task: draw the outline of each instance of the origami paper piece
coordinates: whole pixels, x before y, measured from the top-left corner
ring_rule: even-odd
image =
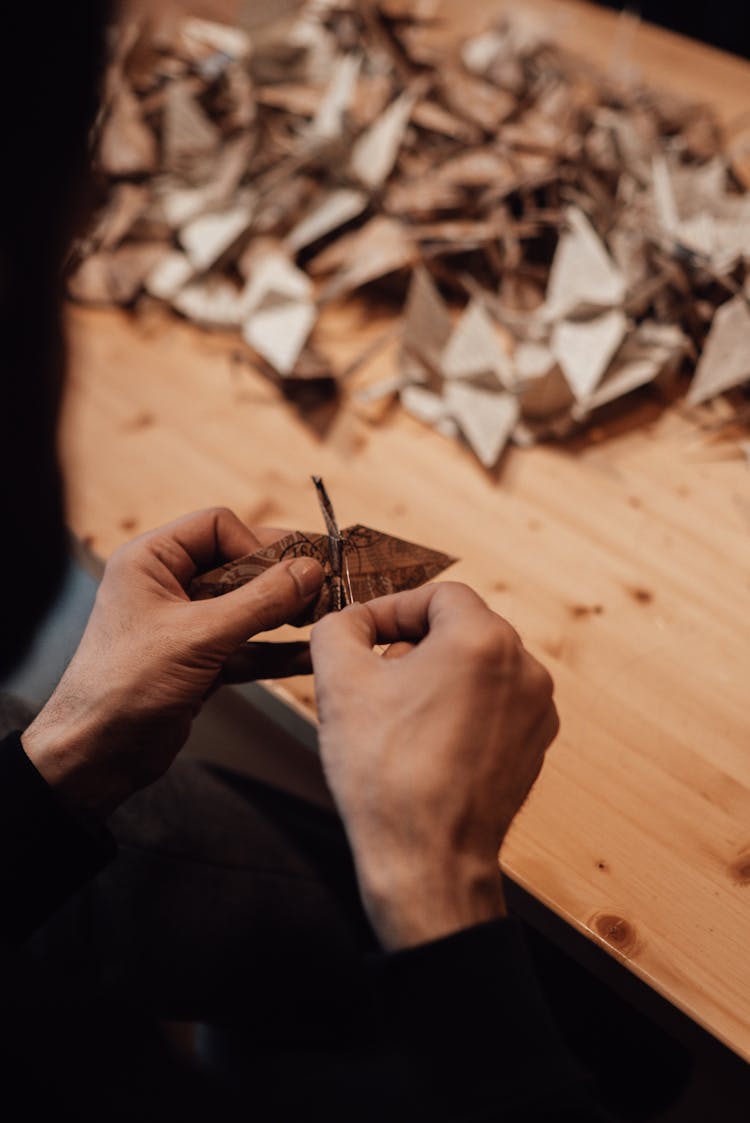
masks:
[[[559,319],[576,313],[619,305],[624,299],[626,288],[624,279],[588,220],[579,209],[572,207],[566,211],[567,228],[561,235],[551,266],[544,315],[547,320]]]
[[[402,337],[402,349],[409,354],[420,356],[427,361],[432,368],[439,368],[442,355],[453,330],[453,323],[446,306],[426,269],[420,266],[413,273],[406,301]]]
[[[191,585],[190,594],[193,599],[207,599],[239,588],[280,561],[301,556],[317,558],[325,571],[325,579],[321,592],[302,619],[293,622],[299,626],[315,621],[347,604],[367,601],[379,596],[415,588],[438,575],[455,562],[455,558],[358,524],[339,531],[331,505],[321,481],[318,486],[327,534],[293,531],[272,544],[196,578]]]
[[[98,151],[98,162],[104,172],[113,176],[125,176],[154,172],[157,166],[157,141],[155,135],[144,122],[138,100],[125,82],[119,86],[103,126]]]
[[[180,241],[189,259],[196,270],[205,270],[215,263],[230,247],[248,227],[253,213],[252,196],[246,195],[242,201],[222,210],[201,214],[181,228]]]
[[[310,279],[280,252],[269,252],[257,262],[241,299],[243,314],[243,336],[252,347],[267,360],[282,377],[291,374],[315,322],[317,314]]]
[[[499,393],[461,382],[453,382],[446,385],[444,399],[449,414],[458,425],[464,437],[482,464],[487,468],[495,467],[515,425],[519,418],[520,410],[517,398],[509,393]]]
[[[194,97],[188,81],[175,81],[168,85],[165,98],[162,128],[162,141],[165,164],[169,167],[178,168],[197,158],[212,156],[218,151],[221,141],[221,133],[208,117]]]
[[[417,256],[416,245],[404,225],[386,216],[376,216],[359,230],[343,237],[330,248],[332,252],[324,251],[307,266],[312,275],[326,271],[334,261],[340,261],[342,266],[326,285],[320,296],[321,301],[329,301],[366,284],[412,264]]]
[[[351,157],[351,170],[359,181],[371,190],[384,183],[394,166],[416,99],[415,93],[407,91],[395,100],[380,116],[369,129],[358,138],[353,147]]]
[[[447,379],[479,379],[489,377],[507,387],[513,380],[510,360],[499,342],[498,333],[489,314],[479,300],[473,299],[467,307],[444,348],[440,360],[441,370]]]
[[[287,18],[295,13],[303,6],[304,0],[241,0],[238,16],[240,26],[248,31],[256,38],[263,29],[277,25],[279,21]]]
[[[182,34],[184,38],[203,45],[212,51],[220,53],[236,61],[244,60],[249,56],[251,48],[250,36],[242,28],[197,17],[189,17],[182,23]]]
[[[654,380],[679,359],[687,348],[688,340],[677,326],[643,322],[626,340],[615,356],[606,374],[594,391],[576,403],[571,410],[572,417],[577,420],[583,420],[594,410]]]
[[[362,191],[352,188],[340,188],[325,196],[315,208],[297,223],[287,236],[285,242],[291,252],[296,253],[355,218],[364,211],[368,201],[367,195]]]
[[[68,290],[75,299],[91,303],[106,303],[129,304],[142,287],[145,279],[162,256],[161,245],[144,242],[124,245],[114,250],[104,250],[85,259],[77,270],[68,279]]]
[[[321,310],[365,285],[381,286],[384,299],[400,299],[401,272],[414,271],[403,310],[403,335],[395,369],[367,393],[390,395],[398,388],[402,405],[439,430],[467,437],[445,402],[452,383],[496,392],[500,399],[475,442],[485,460],[493,455],[489,418],[496,418],[498,442],[505,438],[509,391],[518,398],[522,418],[511,431],[513,442],[563,436],[599,406],[679,367],[688,374],[710,342],[692,401],[748,380],[732,348],[744,339],[741,306],[713,314],[740,295],[750,276],[750,167],[742,133],[723,151],[721,131],[709,111],[633,81],[619,61],[617,72],[586,70],[554,42],[539,17],[520,6],[447,56],[422,0],[370,0],[355,5],[279,0],[242,3],[243,29],[172,14],[124,24],[108,71],[95,159],[105,187],[100,210],[72,257],[66,282],[77,300],[137,305],[146,293],[206,327],[237,325],[300,410],[318,414],[312,383],[335,397],[334,364],[326,355],[311,358],[309,339]],[[316,290],[269,291],[259,300],[236,288],[271,251],[295,257]],[[727,330],[737,338],[717,366],[718,340]],[[508,329],[510,362],[495,324]],[[438,396],[432,415],[419,391]]]
[[[225,328],[238,327],[242,321],[243,315],[242,295],[239,289],[230,281],[224,277],[210,277],[187,284],[172,296],[172,303],[175,309],[194,322],[204,327]]]
[[[311,128],[311,135],[321,139],[337,139],[342,135],[345,113],[353,97],[357,79],[361,65],[361,57],[357,54],[351,53],[342,56],[336,61],[328,87],[321,101]]]
[[[551,338],[551,349],[559,363],[575,397],[579,400],[587,397],[597,386],[626,333],[628,320],[620,309],[612,309],[590,320],[578,321],[564,321],[556,325]]]
[[[717,310],[687,398],[689,404],[696,405],[722,392],[740,384],[750,378],[750,310],[745,296],[737,296],[721,305]]]
[[[522,415],[527,419],[541,421],[570,410],[574,402],[572,391],[554,355],[546,345],[529,342],[518,345],[513,356],[514,367],[517,379],[516,390]]]
[[[444,397],[430,390],[418,385],[408,385],[402,387],[400,396],[402,405],[413,416],[419,420],[439,430],[444,431],[444,423],[449,421],[449,428],[448,435],[455,436],[458,432],[458,426],[449,417],[449,409]]]
[[[166,301],[172,300],[192,276],[194,272],[193,266],[185,254],[178,251],[173,251],[165,256],[161,256],[144,280],[144,286],[147,292],[154,296]]]
[[[127,235],[139,217],[148,207],[150,200],[150,193],[144,185],[123,182],[117,186],[108,205],[100,215],[92,235],[93,241],[102,249],[114,249]]]

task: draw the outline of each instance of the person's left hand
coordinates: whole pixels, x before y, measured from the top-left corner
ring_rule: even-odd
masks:
[[[136,790],[154,781],[167,769],[186,740],[194,717],[218,682],[245,677],[279,677],[284,645],[267,645],[270,662],[259,657],[266,645],[239,647],[251,636],[297,619],[318,592],[324,576],[320,564],[310,557],[281,562],[241,588],[211,600],[191,601],[186,590],[195,575],[254,551],[281,536],[279,531],[250,530],[230,511],[218,508],[198,512],[142,536],[116,550],[107,565],[84,636],[75,655],[49,702],[22,736],[24,750],[42,776],[71,806],[104,817]],[[305,663],[296,658],[289,669],[297,673]]]

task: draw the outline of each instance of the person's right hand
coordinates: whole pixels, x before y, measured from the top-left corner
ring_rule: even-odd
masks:
[[[413,946],[505,913],[497,853],[506,832],[539,773],[546,749],[555,737],[559,726],[550,675],[524,648],[515,630],[466,586],[442,582],[347,608],[322,620],[312,630],[311,649],[320,719],[320,749],[325,772],[351,842],[364,905],[384,948]],[[372,647],[382,643],[393,644],[382,657]]]

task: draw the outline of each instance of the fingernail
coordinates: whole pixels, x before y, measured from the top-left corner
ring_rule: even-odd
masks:
[[[313,558],[296,558],[290,564],[288,569],[303,597],[308,597],[319,590],[323,579],[323,570],[320,564]]]

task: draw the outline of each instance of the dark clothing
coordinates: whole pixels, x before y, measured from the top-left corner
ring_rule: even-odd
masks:
[[[25,754],[18,734],[13,734],[0,742],[0,852],[7,857],[0,870],[1,931],[3,940],[21,941],[58,906],[114,857],[116,845],[108,831],[88,827],[68,813]]]
[[[0,744],[0,813],[6,855],[14,856],[3,887],[5,1026],[10,1032],[10,1076],[23,1080],[27,1116],[30,1092],[55,1107],[56,1117],[103,1120],[195,1118],[261,1120],[424,1120],[593,1121],[601,1118],[586,1097],[583,1076],[567,1056],[540,996],[519,927],[513,919],[491,922],[410,950],[385,955],[380,949],[359,902],[351,856],[337,816],[253,780],[182,758],[161,781],[135,796],[111,818],[111,834],[93,831],[67,814],[27,760],[16,736]],[[180,1068],[162,1047],[155,1028],[163,1018],[199,1021],[201,1074]],[[70,898],[20,947],[8,947],[66,896]]]

